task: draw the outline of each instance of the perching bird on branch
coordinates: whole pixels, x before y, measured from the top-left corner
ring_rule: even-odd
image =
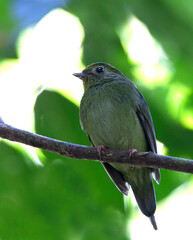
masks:
[[[120,150],[129,150],[129,154],[133,154],[136,148],[140,152],[144,152],[151,151],[155,153],[157,152],[155,133],[153,124],[149,108],[144,98],[131,81],[119,71],[110,65],[105,63],[93,63],[85,68],[81,73],[75,73],[74,76],[78,77],[83,81],[84,91],[80,106],[80,119],[82,127],[87,134],[93,146],[98,147],[99,154],[103,148],[106,148]],[[158,184],[160,181],[160,174],[159,169],[154,169],[139,167],[131,167],[127,165],[115,163],[102,163],[105,169],[112,180],[117,187],[123,194],[128,195],[130,185],[134,193],[137,203],[143,214],[149,217],[154,229],[157,229],[157,227],[154,216],[156,208],[156,201],[152,177],[152,173]]]

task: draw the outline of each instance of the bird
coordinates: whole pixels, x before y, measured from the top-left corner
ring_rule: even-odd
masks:
[[[97,148],[100,155],[103,148],[128,151],[128,154],[131,155],[135,152],[152,152],[157,153],[156,139],[154,127],[148,104],[133,82],[129,80],[126,76],[114,67],[107,63],[101,62],[97,62],[89,65],[80,73],[74,73],[73,75],[81,79],[83,83],[84,92],[80,104],[79,114],[81,127],[87,135],[93,147]],[[158,229],[154,215],[156,208],[156,199],[152,176],[159,185],[160,179],[160,170],[157,168],[151,168],[135,166],[131,166],[127,164],[102,162],[103,167],[119,191],[128,196],[130,187],[131,187],[140,210],[145,216],[149,217],[154,229]]]

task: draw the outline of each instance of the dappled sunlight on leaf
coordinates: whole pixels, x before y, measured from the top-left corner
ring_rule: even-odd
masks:
[[[141,22],[133,15],[126,24],[118,31],[123,47],[125,51],[128,55],[129,60],[132,60],[134,66],[132,71],[134,75],[142,84],[147,85],[150,89],[153,88],[159,84],[160,85],[167,84],[171,78],[172,70],[171,64],[166,54],[161,46],[158,41],[155,40],[150,33],[145,25]]]
[[[77,103],[79,101],[82,94],[82,83],[71,75],[80,68],[80,59],[82,52],[81,44],[84,36],[83,28],[77,18],[71,14],[61,9],[56,9],[47,14],[36,26],[33,30],[28,29],[20,39],[19,41],[20,51],[20,61],[26,73],[30,71],[30,80],[41,84],[46,88],[60,89],[70,99]]]
[[[193,130],[193,114],[192,107],[193,101],[192,96],[192,89],[191,89],[187,87],[183,84],[179,83],[175,83],[171,85],[170,84],[170,88],[168,92],[168,104],[170,112],[175,119],[177,120],[186,128]]]
[[[152,66],[137,65],[134,67],[133,67],[132,71],[137,80],[138,78],[139,80],[139,82],[144,85],[148,87],[152,91],[155,87],[163,85],[167,85],[170,82],[171,78],[171,74],[170,72],[166,70],[166,68],[161,65],[157,64],[156,64]]]
[[[83,91],[81,81],[71,75],[73,72],[77,72],[80,64],[81,48],[81,43],[84,35],[82,27],[77,18],[61,9],[58,9],[51,12],[40,21],[35,27],[24,30],[20,35],[18,42],[18,54],[20,58],[17,60],[4,60],[0,65],[0,82],[1,86],[0,91],[0,102],[1,116],[6,123],[26,130],[33,131],[33,109],[36,98],[41,91],[45,88],[51,88],[59,91],[69,99],[78,105]],[[33,156],[37,163],[41,163],[34,148],[24,146],[23,148]]]
[[[20,58],[19,60],[3,62],[0,67],[2,73],[0,79],[1,84],[0,95],[0,101],[1,115],[5,122],[24,129],[32,130],[33,122],[33,108],[35,100],[37,96],[36,90],[39,86],[58,89],[65,94],[74,102],[78,103],[82,94],[82,85],[81,81],[73,77],[72,73],[77,71],[80,65],[81,47],[81,43],[83,36],[83,30],[77,18],[62,10],[55,10],[46,16],[33,28],[25,30],[21,35],[18,41],[18,51]]]
[[[193,130],[193,111],[191,110],[184,110],[183,115],[181,117],[181,121],[182,123],[185,127],[190,129]]]
[[[22,71],[20,71],[19,61],[15,61],[15,63],[10,65],[8,60],[6,70],[1,74],[0,81],[1,86],[0,91],[0,102],[1,116],[7,124],[11,124],[17,127],[20,127],[24,129],[32,130],[32,114],[33,106],[35,98],[32,92],[35,88],[33,82],[28,82],[28,78],[22,78]],[[3,69],[6,65],[6,62],[4,62]]]
[[[181,104],[182,105],[184,101],[190,93],[191,90],[183,84],[177,83],[173,83],[175,84],[171,84],[169,89],[168,90],[168,98],[167,96],[168,105],[170,112],[172,116],[173,117],[177,120],[179,120],[180,114],[180,113],[182,110]]]

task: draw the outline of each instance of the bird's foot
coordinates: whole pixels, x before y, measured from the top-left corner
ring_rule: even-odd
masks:
[[[129,152],[129,160],[133,155],[133,154],[137,152],[137,150],[135,149],[130,149]],[[134,165],[130,165],[132,166],[131,169],[132,170],[136,167]]]
[[[99,145],[97,148],[98,154],[99,152],[99,158],[101,155],[101,153],[103,149],[105,149],[107,148],[103,145]]]
[[[129,157],[132,157],[133,154],[137,152],[137,149],[130,149],[129,152]]]

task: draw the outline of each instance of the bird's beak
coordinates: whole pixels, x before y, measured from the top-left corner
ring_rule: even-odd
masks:
[[[78,73],[75,73],[73,74],[74,76],[79,78],[82,79],[85,77],[86,77],[87,74],[86,74],[82,72]]]

